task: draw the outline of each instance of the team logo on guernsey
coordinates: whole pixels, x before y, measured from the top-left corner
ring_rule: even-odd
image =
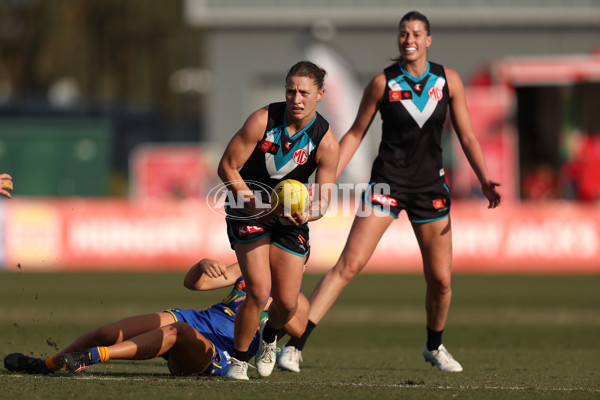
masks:
[[[263,227],[247,225],[243,225],[238,227],[238,236],[241,237],[254,233],[264,231]]]
[[[371,195],[371,199],[369,199],[373,202],[376,202],[383,205],[392,206],[397,206],[397,200],[389,196],[383,194],[373,193]]]
[[[421,127],[426,123],[436,109],[439,101],[443,99],[443,91],[446,81],[443,77],[431,75],[432,80],[427,77],[425,85],[422,89],[426,91],[429,96],[419,96],[407,98],[402,98],[394,101],[400,101],[404,107],[412,117],[417,124]],[[390,98],[394,92],[400,92],[400,94],[406,91],[410,91],[411,86],[407,79],[403,73],[397,77],[388,81],[388,87],[390,90]]]

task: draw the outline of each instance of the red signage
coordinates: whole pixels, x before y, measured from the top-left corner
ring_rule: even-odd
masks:
[[[122,200],[80,200],[76,199],[26,200],[13,198],[5,203],[1,227],[4,240],[0,245],[4,268],[23,271],[44,270],[185,270],[202,258],[211,257],[227,263],[236,261],[229,244],[224,217],[214,212],[202,200],[138,202]],[[526,203],[519,205],[504,204],[498,209],[489,210],[485,200],[466,202],[454,201],[451,210],[453,237],[454,271],[483,273],[600,273],[600,206],[592,204],[557,202]],[[419,248],[410,224],[403,211],[384,234],[366,268],[370,272],[420,272],[422,263]],[[311,255],[309,265],[311,271],[322,271],[332,267],[341,253],[354,218],[355,207],[338,202],[331,205],[327,215],[310,228]]]

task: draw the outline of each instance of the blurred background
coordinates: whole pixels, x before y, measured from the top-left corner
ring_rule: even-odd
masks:
[[[162,1],[134,0],[1,0],[0,5],[0,172],[11,173],[15,186],[12,200],[0,200],[0,261],[6,270],[118,270],[185,269],[204,256],[233,261],[223,221],[206,196],[217,183],[216,165],[226,144],[250,113],[268,103],[284,100],[284,77],[291,64],[307,58],[327,69],[326,95],[319,108],[340,136],[354,120],[364,85],[397,55],[397,23],[406,12],[417,9],[430,18],[433,39],[428,58],[458,71],[465,83],[472,120],[493,177],[502,182],[504,204],[500,209],[488,211],[474,175],[456,141],[449,123],[444,141],[446,172],[452,190],[455,270],[467,272],[600,272],[600,57],[600,0],[451,0],[184,0]],[[420,272],[420,256],[409,223],[403,215],[386,234],[366,271]],[[311,231],[313,271],[330,267],[338,258],[354,214],[341,206],[327,217],[313,224]],[[380,137],[380,121],[376,119],[358,153],[339,180],[345,183],[366,182]]]

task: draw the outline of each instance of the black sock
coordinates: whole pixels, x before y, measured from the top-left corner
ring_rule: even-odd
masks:
[[[278,331],[273,328],[269,320],[267,320],[262,330],[262,338],[265,342],[269,343],[273,343],[276,339]]]
[[[236,358],[237,360],[246,362],[249,360],[249,356],[248,351],[239,351],[235,349],[234,348],[233,354],[233,358]]]
[[[309,320],[307,324],[306,328],[302,336],[299,338],[292,337],[286,344],[285,346],[292,346],[299,350],[302,350],[308,338],[312,331],[316,326],[316,324]]]
[[[439,331],[434,331],[427,327],[427,347],[429,351],[436,350],[437,350],[442,343],[442,339],[443,329]]]

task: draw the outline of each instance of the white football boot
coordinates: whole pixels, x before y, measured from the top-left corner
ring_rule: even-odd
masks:
[[[439,370],[447,372],[459,372],[463,371],[463,369],[459,362],[457,362],[444,346],[445,345],[440,345],[437,350],[429,351],[427,347],[427,343],[425,343],[423,354],[425,361],[430,362],[434,366],[436,366]]]
[[[263,328],[266,323],[267,319],[264,319],[260,325],[260,334],[259,347],[257,353],[255,357],[255,363],[258,373],[263,377],[268,377],[272,372],[275,365],[276,359],[276,354],[277,350],[276,343],[277,339],[271,343],[265,342],[262,338]]]
[[[249,364],[246,362],[238,360],[234,357],[230,358],[230,364],[226,376],[227,379],[234,380],[249,380],[247,373]]]
[[[282,348],[278,355],[277,360],[278,365],[280,369],[293,372],[300,372],[299,364],[302,360],[301,350],[299,350],[292,346],[287,346]]]

